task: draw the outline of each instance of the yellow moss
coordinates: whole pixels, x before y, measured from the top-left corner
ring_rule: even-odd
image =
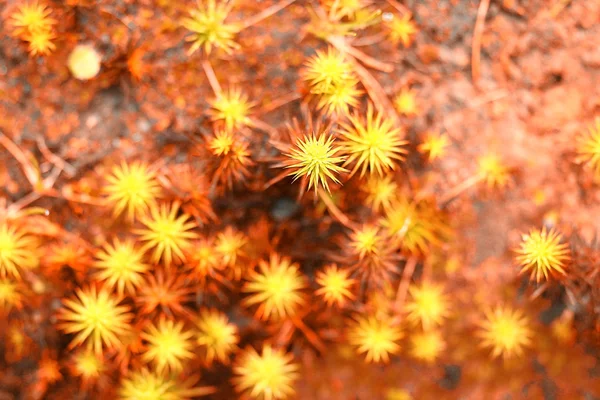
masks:
[[[236,350],[239,339],[237,326],[229,321],[226,315],[217,310],[211,309],[202,309],[195,323],[198,331],[195,333],[196,341],[205,351],[205,361],[210,365],[215,360],[225,364],[229,362],[230,355]]]
[[[250,273],[249,280],[242,288],[242,292],[251,294],[241,302],[246,306],[259,305],[255,315],[262,319],[279,319],[295,315],[299,308],[306,303],[302,291],[306,286],[305,278],[299,271],[299,265],[291,262],[289,258],[280,256],[276,254],[272,254],[268,262],[263,260],[259,263],[259,271]]]
[[[491,349],[493,357],[503,356],[504,358],[508,358],[522,355],[525,348],[531,346],[533,338],[533,333],[529,327],[529,321],[522,311],[509,308],[510,307],[497,307],[485,312],[485,318],[481,321],[479,334],[482,340],[481,345],[482,347]]]
[[[233,380],[236,390],[241,393],[244,393],[251,397],[266,400],[284,400],[292,397],[294,393],[293,383],[300,377],[298,371],[299,365],[293,362],[293,355],[287,354],[282,350],[273,349],[270,345],[265,345],[260,355],[254,348],[246,349],[238,358],[233,369],[235,376]]]
[[[131,307],[124,305],[119,305],[120,299],[104,288],[97,289],[94,285],[86,289],[75,289],[76,297],[72,299],[63,299],[63,307],[59,310],[58,317],[59,322],[58,328],[69,334],[76,334],[70,345],[70,349],[85,343],[97,354],[102,354],[103,348],[115,349],[121,344],[121,337],[128,334],[131,329],[130,322],[133,316],[129,312]]]
[[[353,300],[355,297],[351,289],[356,282],[354,279],[350,278],[348,270],[339,268],[335,265],[328,265],[322,270],[317,272],[316,277],[316,282],[320,287],[315,291],[315,295],[323,297],[328,306],[331,306],[335,304],[339,307],[341,307],[349,300]]]
[[[213,48],[220,49],[229,54],[240,48],[239,44],[235,42],[235,36],[239,30],[238,26],[232,23],[227,23],[226,20],[232,7],[232,3],[217,1],[219,0],[208,0],[203,3],[198,3],[198,8],[189,11],[189,17],[183,19],[182,24],[190,33],[185,41],[193,42],[187,52],[189,56],[201,48],[208,54],[211,54]]]
[[[565,267],[570,258],[570,251],[568,245],[564,243],[560,243],[561,239],[561,235],[552,229],[549,231],[544,227],[540,230],[533,229],[527,234],[522,235],[522,242],[519,248],[515,250],[517,254],[516,260],[522,266],[521,274],[530,271],[531,275],[531,279],[535,279],[537,282],[548,279],[550,275],[566,275]]]
[[[442,324],[443,320],[448,317],[450,309],[449,305],[449,301],[444,292],[442,285],[428,282],[423,282],[420,286],[412,285],[408,288],[411,299],[406,306],[407,318],[411,323],[420,323],[426,331]]]
[[[313,134],[299,139],[290,152],[286,155],[289,159],[284,163],[283,167],[294,169],[288,174],[296,180],[301,177],[306,178],[308,182],[308,190],[314,189],[316,191],[320,186],[324,188],[329,192],[329,187],[328,180],[339,183],[338,174],[346,170],[338,165],[345,160],[345,157],[336,155],[340,150],[334,144],[334,140],[332,136],[324,134],[317,135]]]
[[[369,103],[365,118],[357,113],[349,116],[349,123],[340,122],[341,129],[339,133],[341,137],[340,147],[348,156],[344,166],[356,163],[351,175],[360,169],[361,177],[368,171],[372,174],[382,175],[396,168],[396,163],[403,160],[407,151],[403,148],[408,142],[401,138],[401,129],[393,127],[393,122],[379,113],[375,114],[373,105]]]
[[[391,318],[378,318],[372,315],[360,316],[355,316],[355,320],[349,328],[348,337],[349,343],[356,347],[359,354],[366,353],[366,362],[372,362],[377,363],[381,362],[388,363],[390,354],[395,354],[399,352],[400,348],[398,341],[403,337],[403,333],[397,325],[393,324]]]
[[[147,342],[146,349],[141,357],[144,362],[151,362],[155,367],[157,372],[161,374],[165,372],[179,372],[184,369],[185,362],[194,358],[192,339],[194,333],[184,329],[183,321],[176,322],[172,320],[167,320],[164,316],[159,319],[157,324],[150,325],[145,331],[141,333],[141,337]]]

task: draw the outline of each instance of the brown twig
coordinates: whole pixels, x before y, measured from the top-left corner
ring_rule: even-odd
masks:
[[[42,191],[42,192],[48,188],[52,188],[54,185],[59,176],[62,171],[63,170],[59,167],[55,165],[51,172],[47,177],[42,180],[41,184],[41,188],[37,189]]]
[[[7,208],[7,216],[10,218],[16,217],[19,212],[20,211],[25,208],[30,204],[38,200],[41,196],[41,194],[35,191],[33,191],[11,204]]]
[[[210,85],[213,91],[216,96],[220,96],[222,92],[222,89],[217,78],[213,68],[209,60],[206,59],[202,61],[202,67],[204,70]]]
[[[481,0],[478,8],[475,26],[474,29],[472,43],[472,55],[471,59],[472,79],[475,86],[477,86],[480,78],[481,47],[486,15],[489,7],[490,0]]]
[[[407,293],[410,282],[415,270],[417,262],[417,258],[413,256],[408,259],[404,267],[404,268],[400,284],[399,284],[394,305],[394,309],[399,312],[406,298]]]
[[[264,184],[263,189],[264,190],[268,189],[268,188],[284,179],[285,177],[289,176],[289,173],[286,171],[284,171],[268,181]]]
[[[474,175],[451,189],[447,192],[443,194],[439,201],[440,207],[443,208],[445,207],[462,193],[472,187],[479,183],[483,179],[483,175]]]
[[[251,120],[250,126],[251,126],[264,131],[268,133],[270,137],[276,137],[277,135],[277,130],[268,124],[256,118],[252,117]]]
[[[51,163],[65,172],[68,177],[71,178],[75,175],[76,171],[75,167],[70,164],[55,154],[50,151],[43,138],[40,134],[36,138],[37,145],[42,155]]]
[[[378,33],[365,37],[353,40],[351,43],[353,47],[359,47],[373,45],[385,39],[387,33],[383,32],[378,32]]]
[[[345,38],[341,37],[333,36],[335,37],[329,37],[328,41],[342,53],[350,55],[365,65],[372,68],[383,72],[390,73],[394,71],[394,65],[380,61],[355,48],[348,44]]]
[[[350,60],[353,64],[353,69],[359,77],[369,96],[373,101],[375,106],[379,112],[387,116],[393,120],[395,124],[400,124],[400,118],[395,109],[392,103],[387,96],[384,89],[380,84],[365,67],[364,67],[356,60],[352,57]]]
[[[318,194],[332,216],[342,224],[347,227],[352,229],[356,229],[357,225],[348,218],[334,203],[331,198],[329,194],[325,192],[322,188],[318,188]]]
[[[301,98],[300,94],[296,92],[292,92],[285,95],[279,97],[273,101],[265,105],[255,112],[254,115],[258,116],[259,115],[263,115],[273,111],[285,105]]]
[[[552,6],[549,11],[549,14],[551,18],[556,18],[561,11],[570,3],[571,3],[571,0],[557,0]]]
[[[92,197],[88,195],[84,194],[80,194],[70,193],[64,190],[59,192],[58,190],[51,188],[47,188],[41,193],[44,195],[49,197],[60,198],[68,201],[102,207],[106,205],[106,202],[101,199]]]
[[[509,92],[504,89],[497,89],[499,90],[494,90],[476,97],[471,101],[468,102],[467,107],[470,108],[476,108],[481,106],[487,103],[495,101],[503,98],[508,96]]]
[[[308,327],[302,320],[301,318],[296,317],[292,317],[291,319],[293,323],[304,335],[307,339],[315,348],[321,352],[325,352],[325,345],[315,332]]]
[[[281,326],[277,335],[274,339],[275,344],[279,347],[285,347],[289,342],[291,338],[294,331],[294,323],[289,320],[285,320]]]
[[[538,287],[532,294],[529,299],[531,301],[535,299],[541,295],[548,287],[549,286],[547,282],[545,282],[545,283]]]
[[[7,136],[0,130],[0,142],[11,154],[17,161],[20,164],[27,179],[32,186],[32,187],[37,188],[40,182],[39,170],[35,168],[32,164],[30,160],[24,152]]]
[[[387,0],[387,2],[399,12],[402,14],[410,13],[410,10],[405,6],[399,3],[398,1],[394,0]]]
[[[273,5],[254,15],[236,24],[236,25],[240,31],[258,23],[259,22],[275,14],[291,4],[297,0],[283,0],[274,5]]]

